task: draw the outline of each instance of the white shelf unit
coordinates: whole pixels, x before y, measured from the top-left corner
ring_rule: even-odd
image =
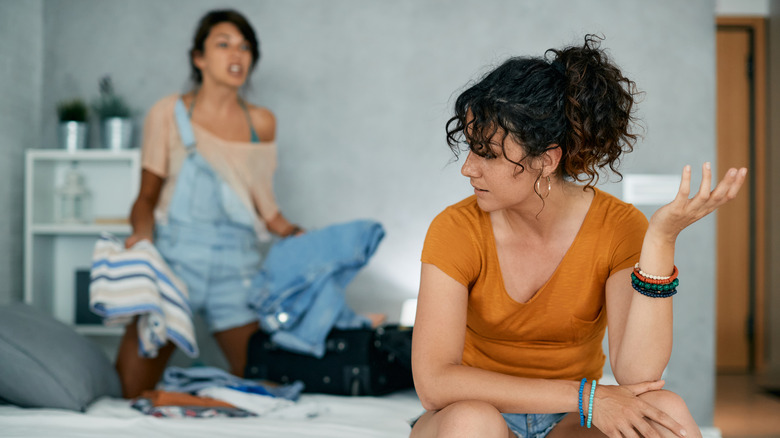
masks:
[[[101,325],[76,325],[76,284],[75,275],[77,269],[90,269],[93,245],[101,232],[109,232],[120,237],[130,235],[131,227],[126,223],[116,223],[127,219],[133,201],[137,195],[140,181],[140,151],[136,149],[117,151],[90,149],[71,152],[60,149],[29,149],[26,154],[25,167],[24,301],[45,311],[84,334],[95,335],[109,335],[122,333],[122,327],[105,327]],[[55,216],[56,189],[62,184],[66,171],[75,165],[83,177],[90,194],[89,211],[92,222],[82,224],[58,223]]]

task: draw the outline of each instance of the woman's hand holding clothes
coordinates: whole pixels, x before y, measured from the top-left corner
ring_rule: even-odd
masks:
[[[143,240],[147,240],[153,243],[152,233],[143,233],[135,232],[125,240],[125,248],[130,248],[137,243]]]
[[[711,191],[711,185],[712,173],[710,163],[705,163],[702,167],[702,180],[699,190],[694,197],[690,198],[691,167],[686,165],[683,171],[679,190],[674,200],[656,211],[651,218],[648,233],[653,232],[659,237],[674,240],[683,229],[705,216],[735,197],[746,179],[747,168],[736,169],[732,168],[727,171],[723,180],[719,182],[715,189]]]
[[[656,423],[667,429],[676,435],[682,437],[686,436],[686,432],[682,426],[669,415],[641,399],[639,395],[649,392],[660,390],[665,385],[663,380],[626,385],[597,385],[593,405],[592,425],[609,437],[636,437],[653,438],[661,436],[651,423]],[[586,413],[588,398],[583,397],[583,407]]]

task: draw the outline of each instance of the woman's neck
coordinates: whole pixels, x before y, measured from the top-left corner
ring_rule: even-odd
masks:
[[[593,190],[583,190],[583,186],[559,179],[552,184],[548,197],[543,200],[534,195],[532,201],[496,212],[494,223],[498,220],[512,234],[521,233],[526,236],[535,235],[542,239],[558,234],[562,228],[581,224],[581,219],[589,207],[594,194]]]
[[[234,110],[239,101],[238,89],[219,85],[211,83],[205,77],[202,85],[197,89],[192,92],[195,100],[195,106],[200,110],[206,110],[208,113],[217,115],[224,114],[228,114]]]

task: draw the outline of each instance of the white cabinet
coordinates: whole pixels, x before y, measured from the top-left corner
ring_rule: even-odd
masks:
[[[136,149],[117,151],[88,149],[71,152],[63,150],[31,149],[26,152],[25,170],[24,301],[43,310],[85,334],[106,334],[121,333],[121,328],[107,327],[97,324],[76,325],[76,271],[90,269],[93,245],[101,232],[106,231],[121,237],[129,236],[131,229],[127,220],[131,206],[138,192],[140,176],[140,151]],[[83,223],[63,223],[58,216],[59,188],[65,184],[66,173],[75,169],[82,177],[89,194],[86,211],[87,221]]]

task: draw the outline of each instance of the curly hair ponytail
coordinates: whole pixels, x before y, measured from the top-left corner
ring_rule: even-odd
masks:
[[[601,37],[586,34],[584,46],[547,50],[544,57],[515,57],[509,59],[467,89],[456,99],[454,115],[446,124],[447,142],[456,156],[461,152],[463,143],[474,153],[483,157],[493,153],[489,145],[498,132],[505,138],[509,136],[523,147],[526,155],[522,160],[512,161],[523,172],[525,159],[539,157],[551,148],[560,147],[562,151],[558,174],[585,183],[586,187],[594,186],[599,180],[599,171],[607,167],[619,176],[618,167],[621,155],[632,150],[638,136],[631,131],[636,120],[633,114],[635,99],[638,94],[635,83],[622,75],[620,70],[600,48]]]
[[[586,185],[593,185],[599,180],[598,170],[608,166],[616,175],[621,175],[617,169],[621,154],[631,152],[638,136],[630,130],[635,120],[633,113],[637,91],[635,83],[624,76],[600,48],[601,37],[586,34],[584,46],[580,47],[568,47],[560,50],[550,49],[545,54],[555,54],[552,65],[563,69],[566,79],[564,112],[569,127],[560,143],[563,152],[562,173],[579,181],[587,181]]]

